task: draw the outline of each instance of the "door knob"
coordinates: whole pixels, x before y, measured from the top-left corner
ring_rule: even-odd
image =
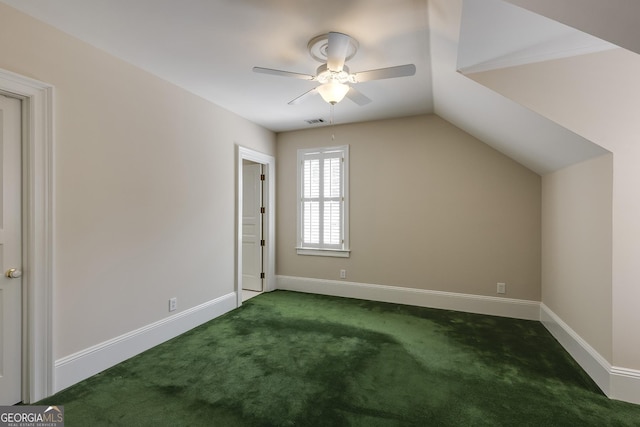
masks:
[[[20,278],[22,275],[22,271],[15,268],[10,268],[12,269],[7,270],[5,274],[6,277],[11,278]]]

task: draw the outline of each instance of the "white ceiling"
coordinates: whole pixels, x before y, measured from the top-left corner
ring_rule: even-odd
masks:
[[[305,120],[321,118],[330,120],[330,107],[318,96],[294,106],[286,103],[317,85],[313,82],[254,73],[251,67],[258,66],[314,75],[319,64],[309,56],[306,47],[311,37],[331,31],[344,32],[358,40],[361,48],[347,64],[353,72],[413,63],[417,69],[415,76],[359,83],[356,87],[374,102],[361,107],[346,99],[335,106],[334,123],[347,123],[414,115],[434,112],[540,174],[601,154],[604,150],[562,127],[506,99],[458,73],[458,63],[471,68],[512,59],[535,56],[535,61],[550,58],[559,51],[579,53],[578,46],[587,39],[602,47],[607,45],[568,27],[558,28],[553,21],[498,0],[420,0],[47,0],[0,0],[28,14],[267,128],[277,132],[311,127]],[[509,25],[500,26],[488,21],[497,17],[512,20]],[[465,23],[464,44],[459,43],[462,17]],[[518,24],[517,19],[526,20],[526,26]]]

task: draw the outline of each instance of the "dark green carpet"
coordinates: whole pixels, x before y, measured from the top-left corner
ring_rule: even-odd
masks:
[[[65,405],[66,426],[500,426],[640,426],[640,406],[607,399],[539,322],[526,321],[291,292],[278,291],[256,297],[234,311],[129,360],[39,403]]]

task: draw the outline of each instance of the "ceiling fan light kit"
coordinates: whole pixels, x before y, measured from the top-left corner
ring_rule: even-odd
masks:
[[[259,67],[253,67],[254,72],[314,81],[321,84],[289,102],[290,105],[298,104],[308,97],[317,93],[329,104],[334,105],[346,97],[362,107],[372,101],[347,83],[354,84],[360,82],[400,77],[411,76],[415,74],[416,68],[414,64],[409,64],[355,73],[351,74],[345,62],[355,56],[359,46],[357,40],[345,34],[337,32],[332,32],[311,38],[307,46],[310,56],[323,64],[318,67],[315,76],[306,74]]]
[[[325,101],[330,104],[334,105],[339,102],[345,97],[349,90],[349,86],[345,84],[334,81],[320,85],[317,89],[318,92]]]

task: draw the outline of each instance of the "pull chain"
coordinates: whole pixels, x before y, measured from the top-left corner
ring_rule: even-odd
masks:
[[[334,104],[330,104],[330,125],[333,126],[334,122]],[[332,141],[335,140],[335,134],[332,133]]]

